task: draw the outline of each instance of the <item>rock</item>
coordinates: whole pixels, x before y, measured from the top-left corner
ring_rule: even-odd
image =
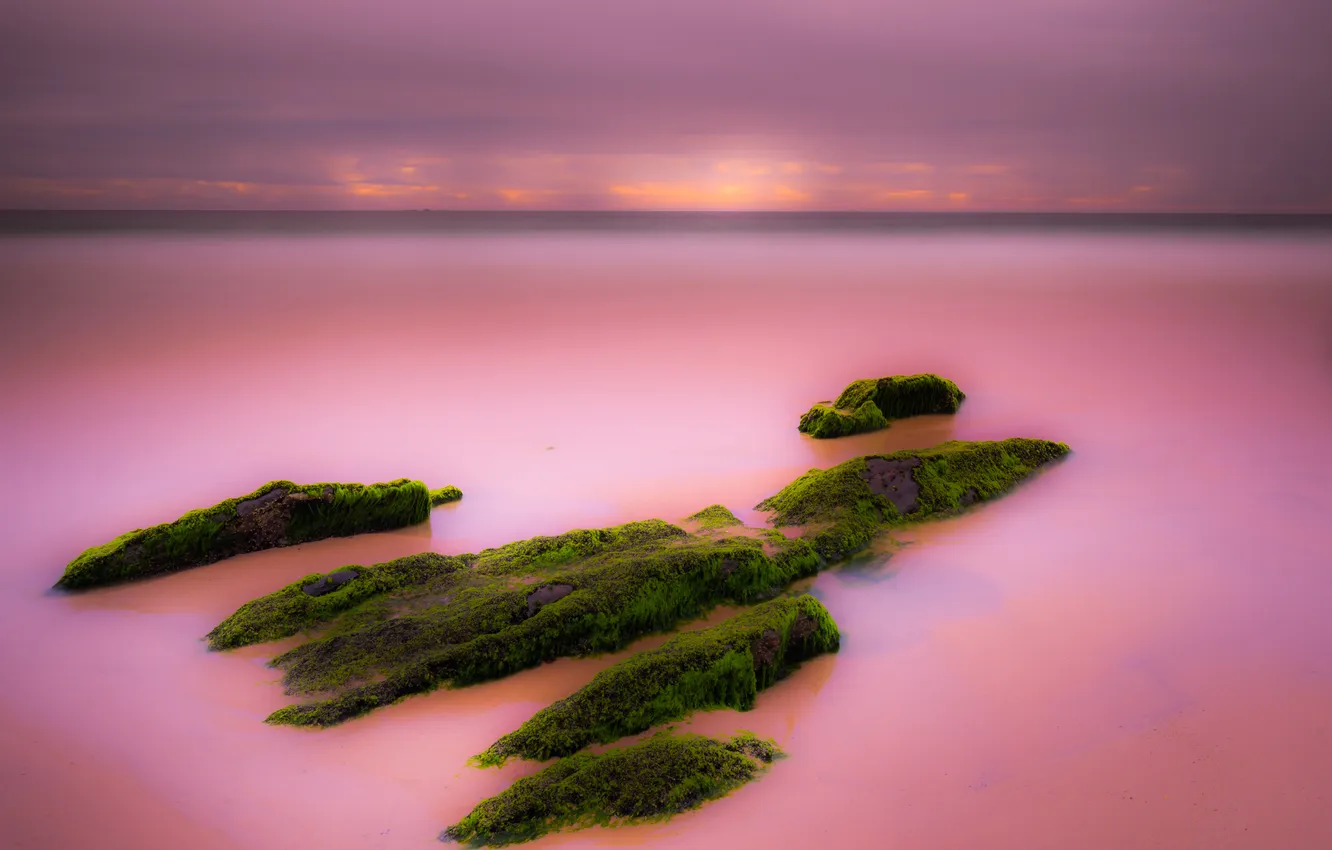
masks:
[[[358,573],[353,570],[342,570],[330,574],[302,588],[303,592],[310,596],[317,597],[333,591],[357,577]]]
[[[918,457],[895,460],[873,457],[866,461],[866,471],[862,474],[873,493],[886,497],[903,516],[916,510],[919,491],[919,487],[909,471],[921,465]]]
[[[542,586],[526,596],[528,616],[533,615],[545,605],[560,599],[572,592],[574,588],[568,584],[554,584]]]

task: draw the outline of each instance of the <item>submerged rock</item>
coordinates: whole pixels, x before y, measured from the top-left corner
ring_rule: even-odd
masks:
[[[225,501],[210,508],[192,511],[173,522],[133,531],[105,544],[86,550],[68,565],[55,587],[66,589],[79,589],[115,583],[212,563],[240,554],[338,536],[388,530],[418,523],[428,518],[430,506],[427,488],[419,481],[402,479],[373,485],[349,484],[298,485],[288,481],[270,482],[249,495]]]

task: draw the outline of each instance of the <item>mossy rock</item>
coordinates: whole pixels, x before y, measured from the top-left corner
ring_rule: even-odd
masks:
[[[728,741],[696,735],[674,735],[662,733],[636,744],[596,754],[580,753],[560,760],[532,776],[521,779],[502,792],[479,803],[467,816],[441,833],[441,839],[479,846],[509,844],[531,840],[555,831],[599,825],[606,826],[664,819],[722,796],[758,777],[781,753],[774,743],[743,732]]]
[[[428,554],[368,567],[353,565],[325,575],[312,575],[242,607],[208,635],[214,648],[230,648],[322,627],[324,633],[274,658],[289,694],[319,698],[280,709],[268,718],[273,723],[309,726],[333,725],[417,693],[501,677],[554,658],[614,651],[645,634],[669,630],[723,603],[746,605],[776,597],[789,585],[866,546],[876,534],[894,525],[947,515],[1005,492],[1041,465],[1068,453],[1067,445],[1040,440],[1015,439],[997,442],[948,443],[932,449],[858,458],[827,470],[811,470],[757,507],[773,511],[775,525],[808,525],[804,535],[790,539],[774,528],[756,536],[725,533],[734,514],[716,505],[694,515],[702,524],[729,524],[694,534],[667,522],[651,520],[520,541],[474,554],[448,556]]]
[[[360,624],[390,619],[401,605],[420,607],[432,594],[442,598],[461,587],[500,583],[500,577],[531,576],[594,554],[641,545],[656,540],[686,537],[684,530],[658,519],[601,529],[577,530],[553,537],[538,537],[483,551],[478,555],[445,556],[435,553],[414,555],[369,567],[349,565],[334,572],[356,571],[356,579],[314,598],[306,588],[335,574],[313,574],[242,606],[207,635],[212,649],[228,649],[279,639],[326,624],[358,606],[392,593],[397,598],[380,609],[378,619],[371,610],[358,611]]]
[[[217,650],[228,649],[285,638],[316,627],[368,601],[388,593],[438,580],[468,568],[464,559],[431,552],[410,556],[371,566],[349,565],[331,573],[308,575],[276,592],[247,603],[212,630],[207,636],[210,648]]]
[[[699,530],[710,530],[745,525],[729,509],[720,504],[713,504],[687,517],[685,521],[697,523]]]
[[[757,693],[787,675],[801,660],[838,649],[840,637],[837,626],[823,605],[811,595],[801,595],[770,600],[708,629],[681,633],[659,648],[637,654],[597,674],[589,685],[544,709],[477,757],[479,765],[500,765],[509,757],[542,760],[570,755],[590,744],[611,742],[667,722],[679,720],[695,710],[730,708],[743,711],[752,709]]]
[[[796,579],[815,574],[822,564],[807,541],[795,540],[765,543],[748,537],[711,538],[691,535],[660,520],[527,541],[462,558],[469,568],[436,575],[418,588],[351,610],[334,623],[329,635],[307,642],[277,657],[272,663],[285,670],[284,683],[291,694],[325,694],[323,699],[278,710],[268,720],[280,724],[325,726],[341,722],[401,698],[446,684],[463,685],[504,676],[553,658],[612,651],[645,634],[669,630],[723,602],[745,604],[772,597]],[[406,612],[392,608],[395,601],[411,601],[413,594],[429,602]],[[586,553],[567,559],[564,553],[579,546]],[[352,592],[355,581],[332,595]],[[294,599],[294,586],[278,593]],[[269,602],[263,610],[283,610]]]
[[[916,375],[857,380],[848,385],[832,404],[816,404],[801,417],[798,430],[817,438],[833,438],[888,428],[891,420],[919,415],[956,412],[965,395],[954,382],[933,374]]]
[[[426,485],[419,481],[403,479],[372,485],[327,483],[300,485],[287,481],[271,481],[248,495],[226,500],[212,507],[189,512],[173,522],[129,532],[108,543],[87,549],[68,565],[56,588],[81,589],[121,582],[208,564],[236,555],[333,537],[390,530],[422,522],[429,516],[430,498]]]
[[[1002,495],[1043,465],[1064,457],[1070,450],[1066,444],[1037,439],[1015,438],[1001,441],[979,442],[952,441],[927,450],[909,450],[888,454],[857,457],[826,470],[813,469],[755,507],[759,510],[773,511],[772,522],[777,526],[827,524],[811,536],[811,543],[823,558],[835,561],[865,547],[882,528],[957,513],[967,506]]]
[[[435,507],[444,504],[460,500],[463,495],[462,491],[457,487],[452,485],[447,486],[429,491],[429,500],[431,507]]]

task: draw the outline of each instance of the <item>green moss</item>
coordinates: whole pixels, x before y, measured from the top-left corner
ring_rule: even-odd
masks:
[[[745,525],[731,511],[721,504],[713,504],[687,517],[686,521],[696,522],[701,530],[707,530]]]
[[[827,470],[811,470],[757,507],[773,511],[775,525],[807,525],[802,537],[790,540],[773,528],[758,536],[693,534],[659,519],[535,538],[451,559],[434,555],[374,567],[319,597],[306,598],[305,586],[322,578],[315,575],[243,607],[209,635],[214,647],[223,648],[283,636],[326,623],[324,634],[274,658],[289,693],[316,698],[272,713],[269,722],[305,726],[333,725],[413,694],[501,677],[553,658],[617,650],[643,634],[671,629],[721,603],[749,604],[776,596],[792,582],[865,547],[885,527],[950,514],[1008,490],[1042,464],[1067,454],[1066,445],[1038,440],[1016,439],[989,443],[948,443],[931,449],[857,458]],[[744,699],[727,690],[737,683],[742,659],[717,659],[647,713],[684,710],[712,699]],[[693,516],[704,524],[734,516],[715,505]]]
[[[866,400],[853,410],[845,411],[823,404],[817,404],[801,417],[799,430],[817,438],[833,438],[889,428],[889,421],[872,400]]]
[[[1018,438],[991,442],[950,442],[925,450],[910,450],[855,458],[826,470],[811,470],[773,496],[760,503],[756,509],[772,511],[775,526],[832,523],[814,533],[811,543],[822,556],[833,561],[864,547],[882,527],[955,513],[967,505],[1003,494],[1042,465],[1065,456],[1070,451],[1066,444],[1040,440]],[[906,472],[919,490],[913,505],[903,512],[886,495],[874,492],[870,484],[871,464],[876,461],[919,463]]]
[[[456,486],[448,485],[447,486],[429,491],[429,500],[431,507],[434,507],[451,502],[460,500],[463,495],[462,491]]]
[[[688,536],[684,530],[661,520],[653,519],[599,529],[579,529],[551,537],[537,537],[486,550],[474,557],[475,567],[479,572],[492,575],[523,575],[531,572],[564,565],[585,557],[612,551],[620,551],[655,542]]]
[[[767,601],[712,628],[681,633],[657,649],[638,654],[598,674],[592,682],[574,694],[543,709],[514,732],[505,736],[476,758],[481,765],[497,765],[512,757],[540,760],[569,755],[590,744],[610,742],[686,716],[694,710],[729,708],[745,711],[752,708],[758,691],[770,686],[801,660],[839,648],[839,632],[830,614],[818,600],[808,594]]]
[[[500,845],[530,840],[558,830],[662,819],[717,798],[758,777],[766,765],[781,753],[772,742],[758,740],[751,734],[743,733],[727,741],[692,735],[657,735],[640,743],[596,755],[581,753],[560,760],[534,775],[520,780],[499,794],[481,802],[467,816],[444,831],[440,839],[479,845]]]
[[[56,586],[65,589],[79,589],[115,583],[207,564],[238,554],[332,537],[387,530],[423,522],[429,514],[429,494],[423,482],[403,479],[374,485],[332,483],[300,485],[287,481],[274,481],[245,496],[226,500],[210,508],[192,511],[173,522],[129,532],[108,543],[87,550],[69,564]]]
[[[643,634],[668,630],[722,602],[747,603],[772,596],[796,579],[816,573],[822,563],[806,541],[786,541],[768,555],[760,541],[742,536],[717,540],[689,536],[673,526],[657,522],[601,530],[606,537],[624,542],[647,535],[647,541],[595,554],[542,572],[539,584],[520,584],[510,577],[519,552],[529,565],[565,547],[553,548],[555,539],[541,538],[482,554],[469,575],[485,583],[462,587],[434,607],[309,641],[273,660],[284,671],[289,693],[333,693],[318,702],[289,706],[270,715],[271,723],[324,726],[334,724],[407,696],[447,684],[462,685],[503,676],[552,658],[616,650]]]
[[[848,385],[832,404],[816,404],[800,418],[799,430],[817,438],[832,438],[887,428],[890,420],[924,414],[956,412],[965,395],[953,382],[932,374],[857,380]]]
[[[331,573],[309,575],[273,593],[247,603],[211,631],[207,636],[211,649],[229,649],[284,638],[323,624],[369,600],[391,592],[426,583],[465,569],[467,564],[460,558],[432,553],[422,553],[371,566],[349,565]],[[319,597],[304,591],[323,578],[348,571],[355,572],[355,577]]]

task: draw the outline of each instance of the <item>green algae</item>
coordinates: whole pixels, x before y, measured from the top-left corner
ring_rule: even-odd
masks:
[[[620,551],[674,538],[686,538],[687,531],[658,519],[632,522],[602,529],[579,529],[555,536],[541,536],[486,550],[476,556],[463,556],[472,559],[476,570],[488,575],[519,575],[564,566],[580,559],[607,552]]]
[[[509,757],[542,760],[569,755],[592,743],[607,743],[683,717],[696,710],[731,708],[743,711],[752,709],[757,693],[773,684],[802,660],[838,649],[840,637],[836,624],[822,604],[811,595],[802,595],[766,601],[711,628],[681,633],[657,649],[639,653],[599,673],[587,686],[547,707],[477,757],[479,765],[500,765]]]
[[[925,414],[956,412],[965,395],[953,382],[933,374],[916,375],[857,380],[848,385],[832,404],[816,404],[800,418],[798,430],[817,438],[833,438],[883,429],[889,426],[890,420]]]
[[[867,400],[851,411],[843,411],[827,405],[817,404],[801,417],[799,430],[817,438],[833,438],[889,428],[890,422],[872,400]]]
[[[889,454],[857,457],[826,470],[812,469],[755,508],[774,512],[771,519],[775,526],[830,524],[811,535],[812,546],[829,561],[843,558],[866,545],[882,528],[956,513],[966,506],[1002,495],[1041,466],[1067,455],[1070,450],[1066,444],[1037,439],[1016,438],[989,442],[948,442],[927,450],[907,450]],[[894,500],[899,494],[878,492],[870,485],[877,468],[898,472],[904,492],[913,486],[917,489],[911,505],[900,506]]]
[[[502,576],[526,576],[558,567],[591,555],[629,548],[657,540],[686,537],[684,530],[659,520],[648,520],[604,529],[576,530],[558,536],[533,538],[474,554],[446,556],[430,552],[368,567],[349,565],[331,573],[309,575],[273,593],[245,604],[207,635],[212,649],[228,649],[279,639],[322,625],[353,609],[358,609],[355,618],[343,618],[335,632],[346,632],[392,619],[404,609],[429,608],[431,599],[443,599],[461,587],[485,585]],[[350,570],[357,573],[355,578],[325,595],[311,597],[304,589],[320,579]],[[393,594],[393,601],[372,608],[363,604]]]
[[[687,517],[686,521],[697,523],[700,530],[709,530],[745,525],[731,511],[721,504],[713,504]]]
[[[669,630],[723,603],[746,605],[775,597],[789,585],[862,548],[887,527],[950,514],[1006,491],[1042,464],[1068,453],[1066,445],[1038,440],[1015,439],[991,443],[948,443],[931,449],[857,458],[827,470],[811,470],[757,507],[773,512],[773,524],[806,526],[803,536],[788,538],[774,528],[755,536],[725,534],[735,516],[717,504],[690,517],[709,529],[693,534],[659,519],[535,538],[460,556],[428,555],[308,577],[245,605],[209,634],[210,645],[222,649],[288,636],[320,626],[323,633],[274,658],[288,693],[310,699],[273,712],[270,723],[310,726],[333,725],[416,693],[501,677],[554,658],[614,651],[645,634]]]
[[[273,593],[247,603],[207,634],[210,649],[229,649],[281,639],[316,627],[376,597],[443,578],[467,568],[466,562],[461,558],[432,553],[414,555],[371,566],[349,565],[331,573],[309,575]],[[305,591],[321,579],[350,571],[356,575],[330,592],[317,596]]]
[[[644,634],[669,630],[723,602],[745,604],[776,595],[792,581],[816,573],[822,563],[806,541],[785,539],[780,547],[744,537],[713,539],[692,536],[671,525],[656,521],[587,533],[589,538],[618,539],[622,545],[556,567],[541,564],[543,555],[564,550],[547,537],[483,553],[469,571],[451,574],[458,586],[437,604],[415,612],[368,622],[307,642],[275,658],[272,664],[285,670],[284,683],[291,694],[326,694],[322,700],[282,708],[268,717],[270,723],[307,726],[330,726],[407,696],[445,685],[463,685],[503,676],[554,658],[617,650]],[[543,568],[536,583],[521,583],[511,574],[519,569],[514,560],[530,569],[534,563]]]
[[[111,584],[208,564],[239,554],[327,538],[394,529],[422,522],[429,516],[430,498],[426,486],[420,481],[402,479],[374,485],[327,483],[300,485],[287,481],[271,481],[246,496],[229,499],[211,507],[188,512],[176,521],[129,532],[107,543],[87,549],[68,565],[55,587],[66,589],[81,589]]]
[[[463,495],[462,491],[457,487],[452,485],[447,486],[429,491],[429,504],[433,507],[460,500]]]
[[[580,753],[561,759],[533,776],[521,779],[501,793],[480,803],[465,817],[442,832],[441,839],[479,846],[509,844],[531,840],[552,832],[598,825],[608,826],[664,819],[719,797],[757,778],[780,753],[773,742],[759,739],[749,733],[741,733],[728,741],[695,735],[658,734],[642,742],[598,754]]]

